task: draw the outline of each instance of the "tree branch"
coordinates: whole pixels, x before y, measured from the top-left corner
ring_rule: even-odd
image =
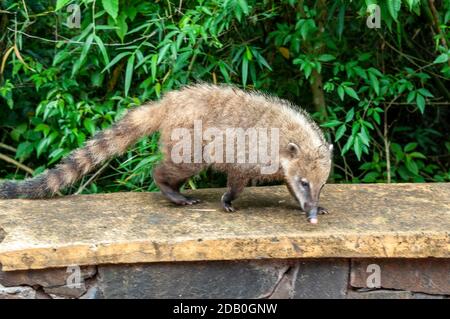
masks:
[[[21,169],[32,175],[34,174],[34,170],[19,162],[8,156],[1,153],[0,154],[0,160],[2,160],[9,163],[14,165],[20,169]]]
[[[7,145],[3,143],[0,143],[0,148],[3,148],[10,151],[15,153],[17,150],[17,149],[11,146]]]

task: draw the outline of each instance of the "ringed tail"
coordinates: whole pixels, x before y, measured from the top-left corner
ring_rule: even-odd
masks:
[[[162,106],[155,103],[151,103],[136,108],[130,111],[110,128],[99,132],[82,147],[73,151],[56,166],[33,178],[26,179],[22,181],[6,181],[0,184],[0,199],[11,199],[20,198],[31,199],[48,198],[53,196],[59,191],[75,183],[83,176],[87,174],[110,158],[120,155],[126,152],[129,147],[134,144],[141,138],[150,134],[158,130],[162,115],[161,112]]]

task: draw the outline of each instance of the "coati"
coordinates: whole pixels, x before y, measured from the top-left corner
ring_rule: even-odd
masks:
[[[305,111],[295,107],[287,101],[255,92],[247,92],[231,86],[220,86],[205,84],[197,84],[167,93],[160,101],[151,102],[130,111],[119,121],[110,128],[98,133],[81,148],[74,151],[55,167],[35,177],[18,182],[8,181],[0,184],[0,199],[25,198],[34,199],[51,197],[60,190],[74,183],[80,178],[108,159],[123,153],[141,138],[159,130],[163,161],[153,170],[153,178],[163,194],[172,202],[178,205],[190,205],[200,202],[196,199],[182,195],[178,190],[188,178],[208,167],[227,174],[227,185],[228,189],[221,199],[224,210],[230,212],[234,211],[232,201],[236,199],[250,180],[285,180],[289,191],[298,202],[302,210],[306,212],[310,223],[317,223],[317,213],[326,213],[325,209],[318,207],[319,195],[330,173],[332,152],[332,145],[327,143],[321,130]],[[173,160],[173,151],[176,143],[173,139],[174,129],[183,128],[192,134],[196,120],[201,123],[203,132],[210,128],[226,131],[229,127],[247,130],[253,128],[276,128],[278,132],[278,157],[275,163],[277,169],[269,174],[261,174],[262,162],[247,163],[236,161],[229,162],[217,161],[213,163],[195,160],[179,162]],[[251,151],[249,145],[245,145],[245,155]],[[208,141],[203,139],[201,146],[206,147]]]

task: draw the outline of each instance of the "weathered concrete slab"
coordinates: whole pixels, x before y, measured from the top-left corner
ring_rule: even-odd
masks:
[[[392,258],[394,259],[356,259],[352,260],[351,275],[351,286],[358,287],[367,288],[367,280],[373,271],[367,271],[369,265],[376,265],[379,267],[380,283],[380,288],[396,289],[433,294],[450,295],[450,259],[435,259],[431,258],[423,259],[410,259],[406,260]]]
[[[0,200],[0,262],[4,271],[81,265],[177,261],[227,260],[275,258],[342,257],[406,257],[413,258],[436,257],[450,257],[450,184],[327,185],[324,190],[321,204],[330,209],[330,215],[321,216],[318,225],[309,225],[284,187],[270,187],[248,188],[235,205],[240,210],[233,214],[221,212],[219,201],[223,189],[195,190],[195,195],[204,201],[201,205],[189,207],[176,207],[169,203],[159,193],[123,193],[67,197],[48,200]]]
[[[294,288],[294,299],[340,299],[345,298],[348,284],[350,266],[348,260],[344,259],[322,259],[318,260],[310,260],[300,261],[298,264],[298,271]]]
[[[163,299],[167,298],[176,299],[180,298],[189,299],[247,298],[248,299],[263,298],[270,294],[287,266],[278,260],[273,262],[261,261],[242,261],[232,262],[228,261],[185,263],[160,263],[129,265],[125,267],[121,265],[107,265],[99,267],[99,278],[98,285],[102,295],[105,299],[123,298],[127,299],[156,298]]]

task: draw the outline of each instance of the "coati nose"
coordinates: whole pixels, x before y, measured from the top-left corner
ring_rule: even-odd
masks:
[[[309,209],[305,209],[307,213],[307,218],[309,222],[313,224],[317,224],[318,222],[318,216],[317,218],[318,211],[318,207],[316,206],[309,206]]]

